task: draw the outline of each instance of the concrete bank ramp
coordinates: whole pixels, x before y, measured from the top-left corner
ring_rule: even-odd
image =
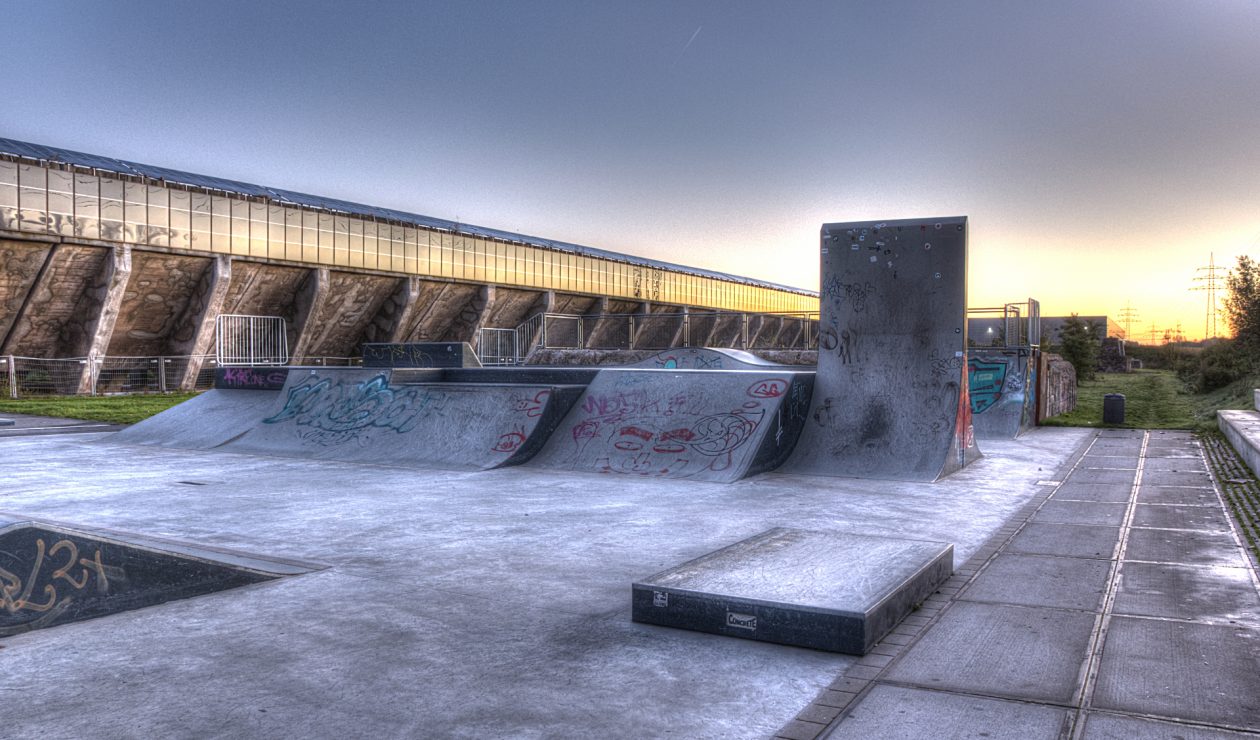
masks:
[[[733,371],[602,369],[530,465],[558,469],[730,482],[777,467],[788,456],[804,422],[813,382],[813,373],[772,369],[764,371]]]
[[[730,370],[780,368],[785,367],[771,362],[745,351],[721,348],[678,348],[662,351],[646,359],[623,366],[632,368]]]
[[[971,351],[968,358],[969,394],[976,438],[985,439],[1014,438],[1035,425],[1036,392],[1035,363],[1027,349]]]
[[[281,394],[275,390],[230,390],[216,389],[208,391],[124,429],[109,437],[105,442],[156,446],[189,449],[209,449],[217,447],[247,432],[270,414]]]
[[[392,370],[360,368],[294,368],[269,413],[259,418],[249,431],[221,447],[224,451],[412,467],[475,470],[520,464],[534,455],[580,393],[581,386],[529,384],[457,383],[427,382],[391,385]]]

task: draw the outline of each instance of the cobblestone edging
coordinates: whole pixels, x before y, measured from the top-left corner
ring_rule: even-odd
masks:
[[[1086,438],[1034,496],[1011,515],[1008,519],[941,587],[869,652],[848,668],[793,719],[775,733],[774,740],[818,740],[848,708],[871,688],[873,682],[895,659],[912,646],[965,586],[973,580],[1048,499],[1084,456],[1095,437]]]
[[[1245,464],[1221,433],[1209,433],[1199,437],[1207,460],[1225,501],[1226,507],[1257,568],[1260,568],[1260,481]]]

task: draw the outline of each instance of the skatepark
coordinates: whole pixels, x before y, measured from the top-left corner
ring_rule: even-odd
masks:
[[[38,435],[31,419],[0,435],[6,470],[0,534],[36,548],[23,573],[5,575],[7,688],[25,709],[4,719],[11,737],[273,736],[508,737],[1243,737],[1260,733],[1260,608],[1254,566],[1228,519],[1200,442],[1187,433],[1033,427],[1026,423],[1030,364],[977,357],[1002,427],[981,435],[973,428],[965,326],[966,219],[825,225],[818,369],[771,365],[725,354],[722,368],[697,369],[697,357],[654,368],[289,368],[252,374],[221,372],[217,389],[125,430]],[[166,558],[202,573],[205,591],[149,606],[139,565]],[[139,606],[98,618],[56,619],[126,586]],[[864,630],[862,638],[819,649],[802,632]],[[810,620],[838,615],[857,619],[831,628]],[[904,286],[926,286],[912,302]]]

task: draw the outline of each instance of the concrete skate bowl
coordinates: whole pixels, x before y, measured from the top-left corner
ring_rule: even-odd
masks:
[[[386,369],[342,368],[293,368],[273,407],[244,433],[218,448],[232,452],[422,468],[479,470],[519,464],[533,457],[581,392],[581,386],[519,383],[423,382],[390,383],[393,371]]]
[[[311,571],[313,568],[111,533],[107,534],[0,515],[0,637],[140,608]]]
[[[1027,349],[973,351],[968,354],[969,393],[975,433],[979,439],[1012,439],[1035,425],[1036,393],[1035,362]]]
[[[813,372],[794,372],[773,368],[761,371],[602,369],[530,465],[551,469],[730,482],[777,467],[788,457],[804,422],[813,384]]]

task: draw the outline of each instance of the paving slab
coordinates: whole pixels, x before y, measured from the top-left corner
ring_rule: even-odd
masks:
[[[1202,459],[1197,457],[1149,457],[1143,463],[1144,471],[1190,472],[1206,474],[1207,470],[1206,466]]]
[[[1135,470],[1140,456],[1136,453],[1128,455],[1114,455],[1110,449],[1097,452],[1091,452],[1083,456],[1081,462],[1081,467],[1088,468],[1127,469]]]
[[[1142,447],[1141,440],[1099,438],[1091,447],[1088,454],[1131,455],[1136,455],[1140,453]]]
[[[929,690],[879,685],[826,737],[832,740],[868,740],[875,737],[884,740],[920,740],[924,738],[942,738],[946,739],[1019,737],[1023,740],[1054,740],[1069,726],[1070,714],[1063,709],[1033,704],[959,695]]]
[[[1121,577],[1114,603],[1114,612],[1119,614],[1201,620],[1233,620],[1260,624],[1260,599],[1247,568],[1216,566],[1189,566],[1152,563],[1124,562],[1121,567]]]
[[[1074,483],[1094,483],[1130,485],[1135,481],[1136,469],[1120,470],[1080,467],[1071,473],[1065,482]]]
[[[1220,502],[1215,490],[1210,488],[1195,487],[1157,486],[1143,484],[1139,486],[1137,501],[1141,504],[1172,504],[1210,506],[1219,506]]]
[[[1109,561],[1079,558],[1001,554],[959,596],[964,600],[1074,609],[1095,610],[1101,602],[1111,566]]]
[[[1088,524],[1118,526],[1122,523],[1128,506],[1123,503],[1112,503],[1067,501],[1051,499],[1044,504],[1033,517],[1033,521],[1043,523]]]
[[[1200,565],[1222,565],[1232,567],[1246,567],[1247,561],[1233,539],[1232,532],[1208,532],[1187,530],[1134,528],[1130,533],[1125,558],[1129,560]]]
[[[887,680],[925,687],[1011,698],[1066,703],[1071,699],[1093,627],[1094,615],[1085,612],[958,601],[951,606],[947,619],[938,622],[886,674]]]
[[[1131,494],[1131,487],[1127,485],[1092,483],[1063,483],[1051,496],[1051,500],[1071,500],[1115,503],[1128,501]]]
[[[1244,738],[1254,738],[1254,735],[1185,724],[1109,714],[1100,712],[1090,712],[1087,718],[1082,740],[1240,740]]]
[[[1165,486],[1178,486],[1212,488],[1213,484],[1211,478],[1208,474],[1199,472],[1177,472],[1157,470],[1153,471],[1144,471],[1142,479],[1142,485]]]
[[[1206,530],[1211,531],[1229,531],[1230,527],[1224,511],[1219,506],[1199,505],[1190,506],[1173,504],[1144,504],[1140,503],[1136,506],[1132,524],[1136,527]]]
[[[1094,707],[1260,730],[1260,631],[1244,626],[1198,624],[1117,616],[1112,620],[1102,654],[1094,699]]]
[[[1165,446],[1163,447],[1148,447],[1144,455],[1146,460],[1159,459],[1197,459],[1201,456],[1197,446]]]
[[[1042,523],[1033,522],[1026,525],[1012,541],[1008,547],[1011,552],[1065,556],[1070,557],[1111,559],[1119,537],[1119,527]]]

